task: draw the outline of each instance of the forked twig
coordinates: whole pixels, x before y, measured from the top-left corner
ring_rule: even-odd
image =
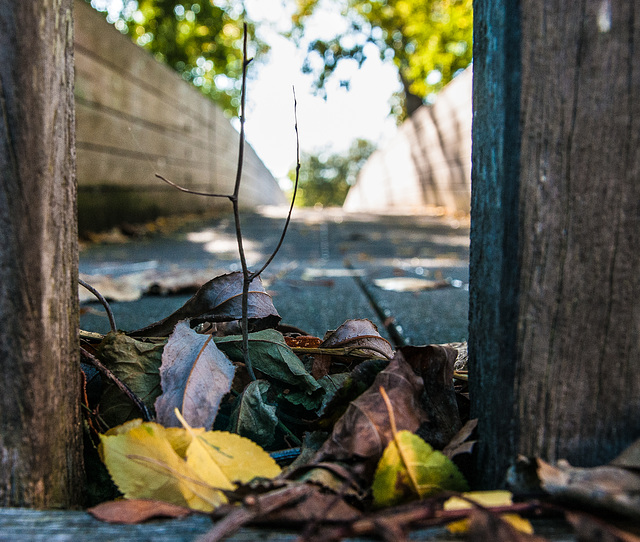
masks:
[[[294,190],[289,210],[281,236],[277,245],[262,267],[257,272],[250,272],[247,265],[243,244],[239,208],[239,193],[241,184],[245,137],[246,72],[248,66],[252,59],[247,59],[247,26],[245,22],[244,27],[242,83],[240,113],[240,126],[238,160],[234,189],[233,194],[221,194],[195,191],[178,185],[156,173],[156,177],[173,187],[183,192],[196,195],[211,197],[227,198],[232,203],[239,254],[243,276],[243,286],[241,302],[241,311],[242,349],[245,365],[252,380],[256,380],[249,354],[248,321],[248,297],[249,287],[252,281],[260,276],[275,257],[282,245],[290,222],[299,184],[300,158],[300,149],[297,116],[297,103],[294,89],[293,93],[294,101],[294,115],[296,139],[296,172]]]

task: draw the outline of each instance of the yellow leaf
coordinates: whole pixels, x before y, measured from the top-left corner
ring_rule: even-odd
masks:
[[[156,423],[134,420],[113,429],[101,436],[100,454],[114,482],[126,498],[138,498],[157,499],[205,511],[211,511],[224,500],[224,496],[200,478],[174,450],[164,427]]]
[[[222,489],[235,489],[234,482],[246,483],[257,477],[272,478],[280,474],[281,469],[268,453],[259,446],[250,440],[235,434],[217,431],[197,432],[202,430],[191,428],[176,408],[175,413],[188,432],[192,433],[192,440],[186,451],[186,462],[200,477],[212,486]]]
[[[487,508],[499,506],[507,506],[512,504],[512,495],[509,491],[501,490],[495,490],[493,491],[480,491],[464,493],[463,496]],[[500,517],[509,523],[516,529],[522,532],[529,534],[533,534],[533,528],[530,522],[516,514],[504,514]],[[456,497],[452,497],[444,503],[444,510],[455,510],[471,508],[472,504],[466,500]],[[447,524],[447,529],[454,534],[463,534],[468,531],[469,523],[467,518]]]
[[[418,436],[408,431],[400,431],[394,434],[394,439],[389,443],[380,460],[377,467],[372,488],[375,505],[380,507],[393,505],[410,499],[421,498],[446,490],[461,491],[468,489],[466,481],[453,462],[440,452],[434,450],[431,446]]]
[[[274,477],[280,473],[280,468],[270,456],[255,443],[237,435],[220,432],[206,432],[201,428],[191,428],[176,409],[176,414],[186,428],[166,428],[156,423],[133,420],[115,428],[101,436],[99,452],[114,482],[127,499],[157,499],[207,512],[228,501],[221,490],[234,490],[236,481],[244,483],[256,477]]]
[[[172,447],[181,458],[185,459],[187,449],[192,440],[192,434],[183,428],[167,427],[165,430],[167,437]],[[204,428],[199,428],[191,430],[194,432],[199,434],[204,432]]]

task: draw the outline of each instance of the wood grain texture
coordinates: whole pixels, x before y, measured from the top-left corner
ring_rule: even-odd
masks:
[[[82,452],[79,408],[80,378],[77,344],[77,251],[73,81],[73,32],[71,0],[26,0],[0,4],[0,100],[2,120],[0,129],[0,365],[0,505],[68,506],[79,502],[82,477]]]
[[[521,3],[519,12],[513,3],[475,1],[473,171],[469,358],[474,414],[480,418],[479,466],[486,485],[500,484],[507,466],[520,454],[552,460],[565,458],[579,466],[591,466],[609,461],[640,434],[640,374],[636,367],[640,355],[640,249],[638,238],[640,215],[640,58],[636,51],[640,35],[640,2],[583,1],[570,3],[558,0]]]
[[[149,541],[174,542],[194,542],[200,539],[215,525],[209,517],[202,515],[195,515],[182,519],[151,521],[143,524],[131,525],[108,524],[98,521],[85,512],[73,511],[40,511],[12,508],[14,509],[0,509],[0,539],[9,541],[48,542],[61,540],[77,542],[93,542],[97,540],[116,540],[120,542],[145,542]],[[244,527],[224,539],[233,542],[292,542],[299,539],[305,527],[297,526],[287,530],[283,525],[270,528]],[[554,542],[575,542],[578,538],[567,530],[566,525],[558,520],[533,520],[535,532]],[[408,537],[413,540],[428,540],[436,542],[451,542],[459,539],[452,535],[442,526],[413,530]],[[370,537],[358,536],[346,538],[346,542],[361,542],[380,539]]]
[[[478,418],[482,438],[478,447],[479,483],[494,487],[506,469],[510,458],[514,456],[517,425],[512,414],[515,400],[513,387],[516,365],[516,339],[519,265],[518,258],[518,184],[520,127],[519,122],[520,77],[519,66],[519,15],[515,3],[508,0],[477,0],[474,4],[474,39],[473,124],[470,268],[469,351],[470,389],[472,400],[472,416]]]
[[[616,2],[585,0],[578,2],[534,2],[522,7],[522,68],[521,259],[518,368],[516,386],[521,434],[519,451],[552,459],[565,457],[579,465],[590,466],[609,461],[640,434],[640,372],[636,369],[640,354],[640,242],[640,57],[636,51],[640,40],[640,1]]]
[[[77,141],[78,155],[77,166],[79,189],[87,193],[108,186],[136,188],[143,196],[150,192],[160,194],[155,204],[168,214],[190,210],[194,211],[218,207],[229,209],[227,199],[200,198],[178,192],[156,179],[156,172],[176,183],[194,190],[232,194],[237,166],[239,134],[218,106],[169,67],[157,61],[149,52],[138,46],[105,21],[105,17],[85,2],[78,1],[74,4],[76,72]],[[246,145],[240,199],[242,206],[249,208],[264,204],[283,204],[287,201],[276,181],[250,145]],[[270,96],[253,96],[249,100],[271,100]]]

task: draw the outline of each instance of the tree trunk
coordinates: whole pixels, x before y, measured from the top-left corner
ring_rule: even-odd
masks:
[[[407,118],[411,117],[424,103],[422,99],[418,96],[412,93],[410,90],[411,83],[400,73],[400,78],[403,88],[405,99],[405,110]]]
[[[77,247],[74,130],[72,0],[22,0],[0,4],[0,172],[0,406],[0,506],[61,507],[79,503],[81,494],[82,468],[81,428],[79,407],[80,381],[77,331],[78,327],[77,292]]]
[[[474,1],[474,100],[470,320],[469,344],[473,410],[480,419],[479,465],[485,486],[499,484],[508,465],[520,454],[553,460],[564,458],[577,465],[590,466],[607,462],[640,435],[640,374],[636,366],[640,353],[640,249],[638,242],[640,211],[640,58],[634,48],[640,37],[640,25],[634,15],[640,12],[640,1],[618,2],[587,0],[575,3],[537,0],[516,6],[507,0]]]

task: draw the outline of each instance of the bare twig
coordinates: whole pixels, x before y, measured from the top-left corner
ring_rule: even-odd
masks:
[[[249,375],[252,380],[256,380],[251,361],[249,351],[248,324],[248,296],[249,288],[252,278],[247,266],[243,243],[238,200],[241,181],[244,151],[245,131],[246,76],[246,69],[250,61],[247,58],[247,26],[244,22],[243,55],[242,84],[241,93],[240,120],[240,133],[239,142],[238,161],[234,191],[231,199],[235,223],[236,234],[243,277],[243,286],[241,302],[241,306],[242,316],[241,320],[242,342],[242,351],[245,365]]]
[[[287,218],[277,246],[261,268],[256,272],[250,272],[247,265],[243,242],[239,209],[239,197],[242,175],[245,139],[245,125],[246,83],[247,67],[253,59],[247,59],[247,26],[245,22],[244,26],[243,49],[243,62],[240,112],[240,128],[238,158],[234,190],[231,195],[195,191],[178,185],[156,173],[156,177],[173,187],[183,192],[196,195],[226,198],[232,203],[236,234],[243,279],[243,285],[241,303],[241,312],[242,350],[245,366],[251,379],[256,380],[249,353],[248,322],[248,296],[250,284],[254,279],[258,278],[275,257],[283,243],[290,221],[299,183],[300,159],[300,149],[297,116],[297,103],[294,89],[293,93],[294,101],[294,113],[296,140],[296,175],[293,195]]]
[[[80,347],[81,356],[84,361],[93,366],[105,377],[114,383],[136,406],[139,409],[143,416],[144,421],[149,421],[153,418],[146,406],[138,396],[123,382],[94,356],[84,348]]]
[[[296,137],[296,169],[294,189],[290,206],[280,239],[276,247],[269,258],[259,270],[252,275],[253,279],[262,273],[275,257],[282,245],[289,225],[296,198],[299,182],[299,174],[301,166],[300,159],[300,148],[297,115],[297,102],[295,92],[295,88],[293,88],[294,110],[294,126]]]
[[[281,508],[293,505],[309,496],[315,489],[309,484],[294,484],[271,492],[264,495],[256,495],[252,505],[236,508],[216,523],[212,529],[198,539],[198,542],[217,542],[230,535],[246,524],[251,522]]]
[[[78,279],[78,283],[92,293],[100,302],[103,306],[108,316],[110,327],[112,332],[116,333],[117,329],[114,316],[109,304],[102,294],[88,283],[79,278]]]
[[[159,179],[173,187],[183,192],[190,194],[209,197],[215,197],[231,199],[233,198],[233,195],[204,192],[195,191],[181,186],[169,180],[157,173],[154,175]]]

